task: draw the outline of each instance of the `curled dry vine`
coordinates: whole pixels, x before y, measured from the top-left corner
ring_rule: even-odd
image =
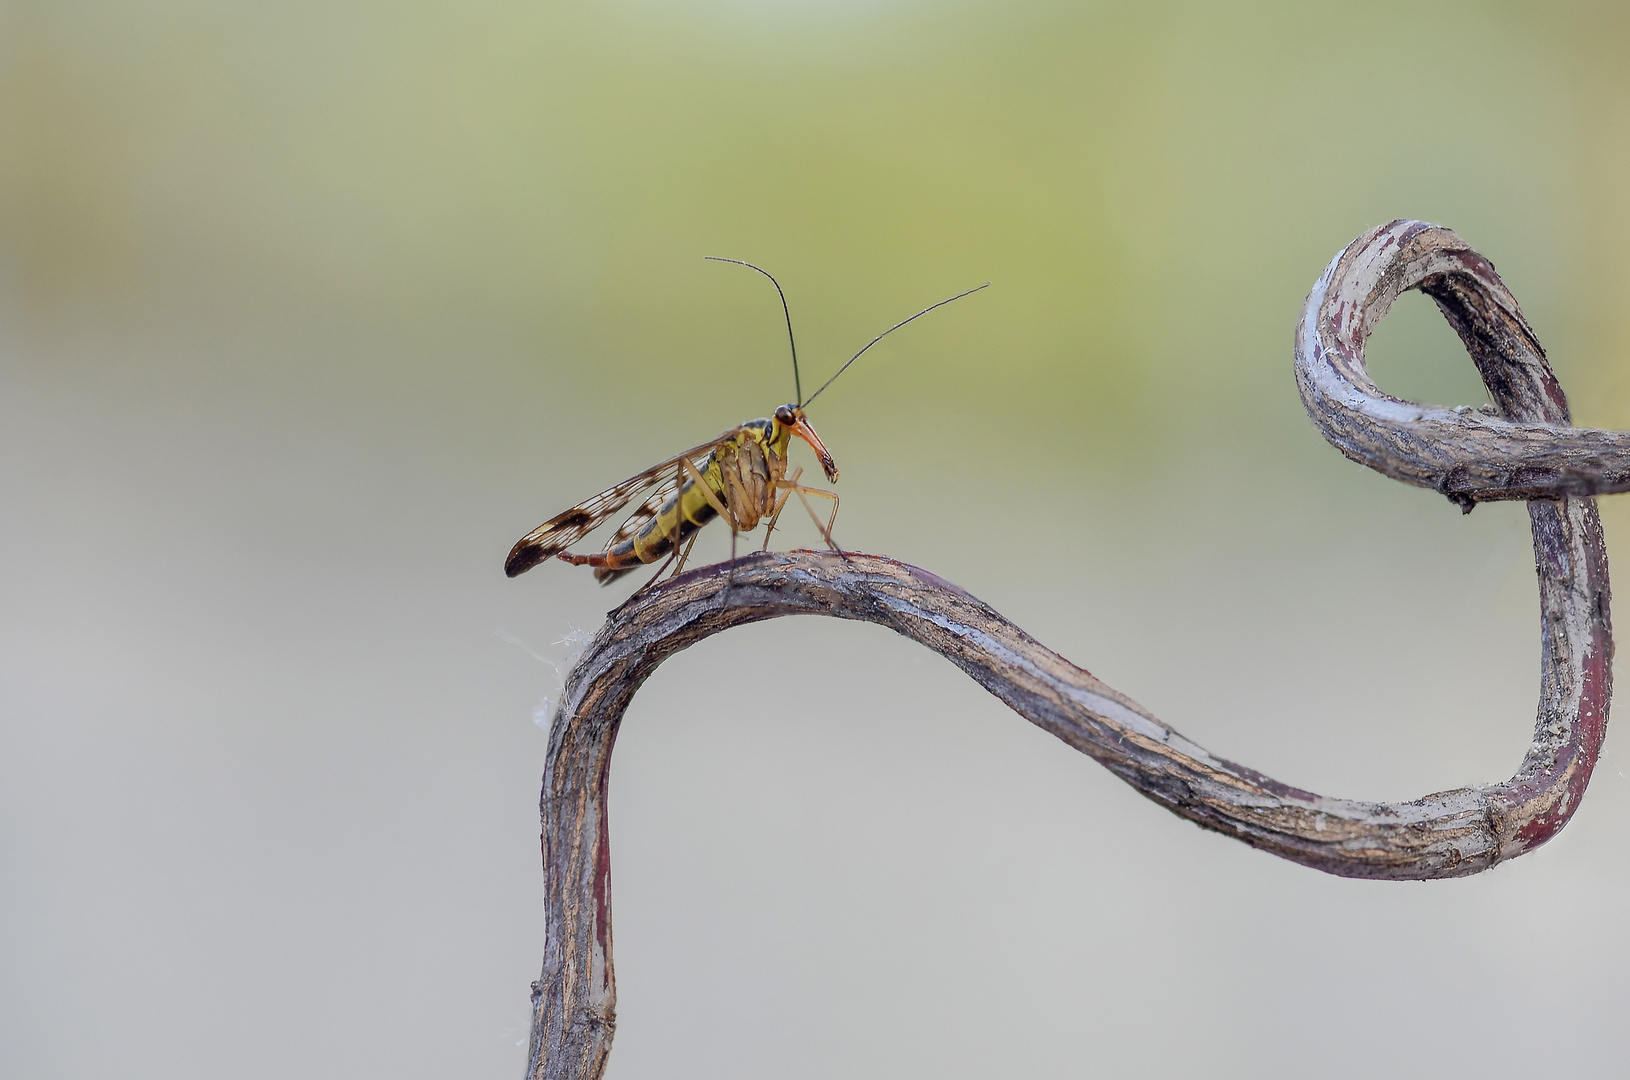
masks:
[[[551,730],[541,802],[547,921],[543,971],[535,989],[528,1076],[534,1080],[589,1080],[604,1071],[614,1026],[606,795],[610,757],[621,718],[635,691],[666,657],[728,627],[798,613],[877,622],[943,655],[1022,716],[1108,768],[1141,793],[1183,818],[1281,857],[1339,876],[1428,880],[1473,874],[1539,846],[1565,826],[1587,786],[1606,730],[1612,659],[1607,562],[1593,494],[1630,490],[1630,434],[1572,428],[1566,402],[1535,335],[1490,263],[1448,229],[1402,220],[1372,231],[1338,253],[1307,299],[1294,344],[1296,377],[1307,412],[1328,440],[1350,458],[1404,482],[1432,488],[1468,510],[1484,500],[1528,499],[1539,587],[1543,648],[1538,715],[1531,747],[1511,780],[1391,804],[1331,798],[1298,789],[1210,754],[1095,677],[1044,647],[983,603],[931,574],[884,557],[804,552],[762,555],[692,572],[636,596],[611,616],[570,673]],[[1382,394],[1364,368],[1365,340],[1398,296],[1410,288],[1428,293],[1460,335],[1488,388],[1492,404],[1480,410],[1421,406]]]

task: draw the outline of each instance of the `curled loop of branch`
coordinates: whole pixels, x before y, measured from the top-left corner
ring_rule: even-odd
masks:
[[[1296,375],[1308,412],[1325,436],[1349,457],[1394,478],[1440,491],[1466,508],[1486,499],[1530,499],[1543,639],[1540,701],[1533,742],[1511,780],[1393,803],[1331,798],[1300,790],[1208,753],[1096,678],[1043,646],[984,604],[925,571],[881,557],[807,552],[768,554],[698,570],[638,595],[612,614],[569,676],[551,731],[542,798],[547,934],[542,976],[534,986],[534,1021],[528,1074],[533,1080],[598,1078],[605,1066],[614,1024],[606,791],[611,751],[623,712],[639,686],[667,656],[729,627],[795,613],[877,622],[938,652],[1027,719],[1105,766],[1141,793],[1194,823],[1292,861],[1337,875],[1382,879],[1430,879],[1474,874],[1539,846],[1566,824],[1583,794],[1606,732],[1612,658],[1607,562],[1592,494],[1630,489],[1630,435],[1571,429],[1564,396],[1519,308],[1488,262],[1447,230],[1417,222],[1393,222],[1358,239],[1331,262],[1307,300],[1296,338]],[[1377,389],[1364,368],[1364,341],[1396,297],[1410,287],[1432,295],[1465,342],[1492,397],[1487,411],[1425,407],[1391,398]]]
[[[1366,234],[1342,251],[1319,278],[1305,304],[1296,337],[1296,376],[1305,408],[1323,435],[1348,457],[1393,478],[1439,491],[1468,511],[1479,501],[1549,499],[1630,491],[1630,433],[1571,427],[1567,402],[1538,340],[1491,263],[1450,230],[1416,221],[1397,221]],[[1370,379],[1363,360],[1366,339],[1400,294],[1414,288],[1432,297],[1467,348],[1490,394],[1491,404],[1481,409],[1429,407],[1386,396]]]

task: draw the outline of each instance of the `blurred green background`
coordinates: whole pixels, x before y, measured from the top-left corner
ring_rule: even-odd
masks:
[[[1289,368],[1300,301],[1333,254],[1368,227],[1402,216],[1449,224],[1496,262],[1547,345],[1581,424],[1630,428],[1630,19],[1622,5],[794,2],[148,5],[9,2],[0,8],[0,1002],[2,1071],[28,1077],[517,1076],[542,942],[535,796],[546,737],[532,722],[575,638],[632,590],[556,564],[508,582],[501,558],[537,522],[645,466],[792,397],[779,311],[764,280],[701,256],[744,257],[775,271],[788,292],[809,387],[886,325],[982,280],[993,287],[910,326],[869,353],[811,411],[843,471],[837,538],[951,578],[1217,753],[1330,795],[1395,799],[1509,776],[1526,746],[1536,694],[1536,600],[1522,507],[1458,509],[1345,462],[1305,421]],[[612,804],[620,1026],[609,1077],[1621,1075],[1629,994],[1630,785],[1616,735],[1574,824],[1540,853],[1468,881],[1406,886],[1346,882],[1287,865],[1181,823],[1003,709],[947,665],[875,627],[789,619],[716,638],[666,664],[632,707],[619,743]],[[1410,295],[1377,331],[1370,358],[1384,389],[1441,404],[1483,401],[1471,363],[1427,300]],[[1614,562],[1630,567],[1623,508],[1603,503]]]

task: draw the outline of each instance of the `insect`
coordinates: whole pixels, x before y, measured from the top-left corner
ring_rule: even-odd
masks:
[[[725,519],[732,531],[732,558],[737,537],[767,520],[765,550],[789,497],[796,494],[812,517],[829,547],[840,550],[830,534],[839,503],[837,493],[800,484],[801,467],[788,472],[790,442],[796,436],[812,448],[829,482],[836,483],[840,471],[805,414],[805,408],[863,354],[885,336],[939,307],[985,288],[989,282],[932,305],[887,329],[867,344],[806,400],[803,396],[786,296],[771,274],[748,262],[709,256],[711,260],[744,266],[768,277],[780,296],[792,350],[797,403],[779,406],[770,417],[748,421],[682,453],[657,464],[546,521],[516,543],[505,561],[506,575],[513,577],[550,558],[594,568],[594,577],[604,585],[645,564],[667,557],[679,573],[700,529],[716,517]],[[647,490],[654,488],[597,554],[576,554],[567,549]],[[824,524],[807,499],[811,496],[831,500],[831,509]]]

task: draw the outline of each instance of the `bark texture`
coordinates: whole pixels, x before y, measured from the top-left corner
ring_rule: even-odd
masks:
[[[1418,222],[1395,222],[1363,236],[1338,254],[1310,294],[1296,335],[1296,375],[1309,416],[1343,454],[1396,479],[1438,490],[1466,509],[1486,499],[1529,499],[1541,609],[1542,663],[1537,726],[1528,752],[1511,780],[1390,803],[1330,798],[1296,788],[1210,754],[1095,677],[1044,647],[983,603],[925,571],[883,557],[807,552],[761,555],[689,573],[636,596],[612,614],[569,675],[552,727],[541,802],[547,931],[542,977],[533,987],[534,1020],[527,1075],[534,1080],[590,1080],[604,1071],[614,1027],[606,793],[611,753],[622,714],[639,686],[667,656],[728,627],[792,614],[818,614],[882,624],[940,653],[1027,719],[1108,768],[1139,792],[1192,822],[1294,862],[1341,876],[1397,880],[1454,877],[1479,872],[1541,845],[1567,823],[1586,789],[1606,730],[1612,659],[1607,562],[1592,494],[1630,489],[1630,435],[1570,428],[1566,401],[1531,330],[1491,265],[1450,231]],[[1432,295],[1465,342],[1491,394],[1487,410],[1441,409],[1404,402],[1379,392],[1364,369],[1364,340],[1400,292],[1413,287]]]

